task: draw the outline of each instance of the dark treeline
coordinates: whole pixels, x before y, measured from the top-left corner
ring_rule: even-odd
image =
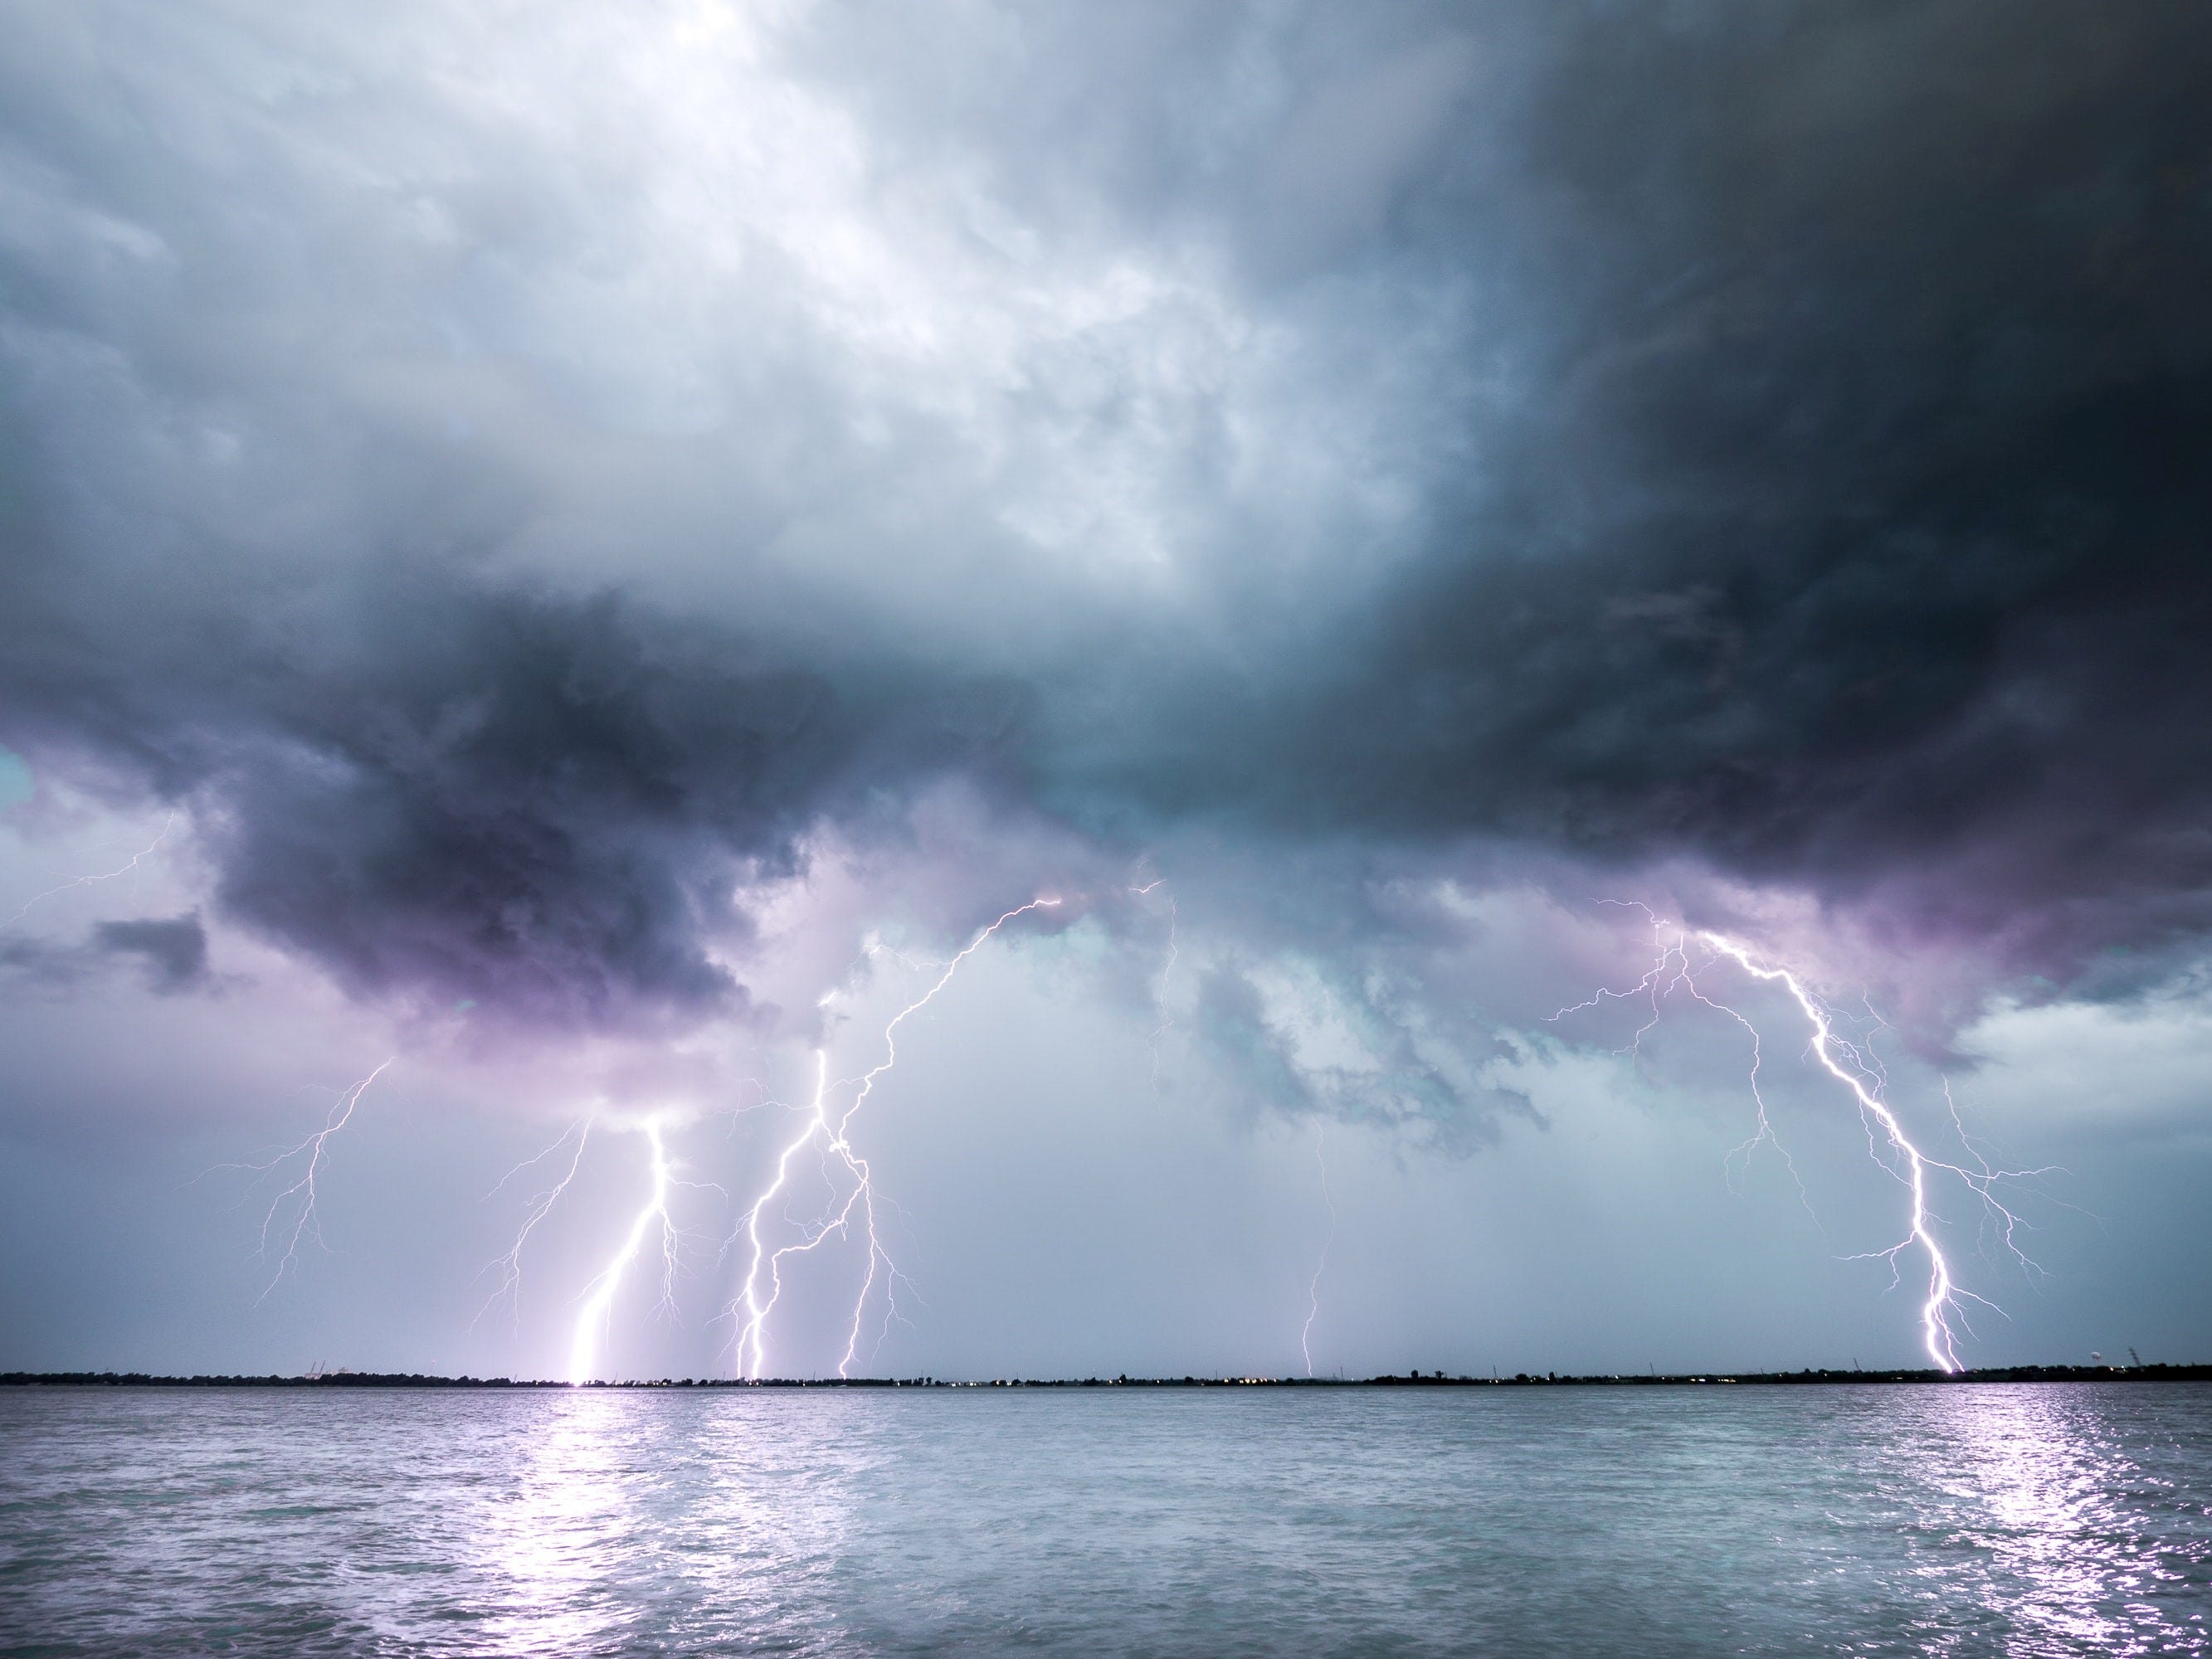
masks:
[[[2136,1366],[2036,1365],[1978,1369],[1948,1373],[1933,1370],[1802,1370],[1796,1371],[1674,1374],[1466,1376],[1413,1371],[1362,1379],[1194,1376],[949,1381],[937,1378],[679,1379],[569,1383],[555,1381],[344,1371],[308,1376],[163,1376],[135,1372],[0,1372],[0,1387],[140,1387],[222,1389],[1096,1389],[1099,1388],[1193,1389],[1233,1387],[1352,1389],[1424,1387],[1480,1388],[1765,1385],[1859,1383],[1944,1384],[2002,1382],[2212,1381],[2212,1364],[2156,1364]]]

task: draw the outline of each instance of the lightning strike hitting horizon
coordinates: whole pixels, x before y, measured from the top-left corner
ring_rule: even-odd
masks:
[[[747,1276],[739,1300],[746,1316],[736,1336],[739,1373],[748,1380],[758,1380],[765,1363],[764,1325],[782,1292],[781,1264],[786,1255],[811,1249],[830,1233],[842,1227],[854,1199],[848,1195],[846,1209],[795,1244],[780,1249],[766,1260],[771,1283],[764,1303],[761,1298],[759,1284],[764,1247],[760,1231],[761,1212],[769,1200],[781,1193],[788,1179],[791,1162],[813,1139],[827,1131],[828,1056],[824,1048],[815,1050],[817,1079],[802,1133],[781,1149],[772,1180],[740,1221],[750,1249]],[[874,1240],[872,1235],[870,1274],[872,1278]]]
[[[1643,909],[1660,939],[1660,956],[1641,981],[1624,992],[1601,988],[1593,998],[1551,1015],[1553,1020],[1611,1001],[1648,997],[1652,1017],[1638,1028],[1627,1052],[1638,1053],[1642,1039],[1659,1020],[1662,1000],[1678,988],[1743,1026],[1753,1042],[1751,1086],[1758,1114],[1758,1131],[1738,1153],[1765,1141],[1789,1159],[1772,1132],[1758,1080],[1762,1052],[1758,1029],[1738,1010],[1708,995],[1698,984],[1688,950],[1692,940],[1759,981],[1782,987],[1803,1014],[1812,1031],[1808,1049],[1820,1066],[1849,1091],[1868,1129],[1869,1157],[1907,1189],[1909,1200],[1906,1235],[1886,1249],[1845,1259],[1887,1261],[1893,1285],[1900,1282],[1899,1256],[1917,1246],[1926,1255],[1929,1277],[1919,1319],[1923,1348],[1936,1368],[1948,1374],[1961,1370],[1953,1320],[1972,1333],[1962,1304],[1972,1302],[2002,1314],[1996,1304],[1960,1285],[1932,1226],[1928,1180],[1931,1170],[1954,1175],[2002,1218],[2004,1243],[2026,1266],[2035,1267],[2013,1242],[2020,1220],[1993,1191],[1995,1182],[2048,1173],[2047,1170],[1997,1170],[1968,1148],[1983,1167],[1978,1171],[1929,1156],[1916,1145],[1883,1097],[1887,1076],[1877,1055],[1837,1030],[1834,1015],[1793,970],[1761,961],[1745,945],[1717,932],[1674,926],[1634,902],[1603,901]],[[1882,1155],[1876,1128],[1902,1165]]]
[[[1325,1122],[1316,1123],[1316,1156],[1320,1175],[1322,1194],[1329,1219],[1318,1261],[1309,1286],[1310,1308],[1302,1329],[1300,1341],[1306,1376],[1311,1377],[1314,1374],[1310,1343],[1310,1334],[1319,1314],[1318,1286],[1326,1270],[1337,1221],[1337,1213],[1330,1189],[1324,1150]]]
[[[639,1127],[649,1146],[649,1195],[606,1266],[586,1285],[572,1340],[568,1380],[578,1386],[595,1379],[599,1352],[611,1318],[613,1301],[626,1271],[641,1252],[649,1231],[659,1222],[662,1258],[660,1309],[672,1310],[679,1262],[679,1237],[667,1204],[673,1173],[658,1121],[647,1121]]]
[[[343,1092],[328,1114],[323,1127],[294,1146],[262,1163],[217,1166],[265,1173],[305,1154],[307,1165],[298,1177],[274,1197],[262,1224],[258,1255],[266,1261],[272,1231],[279,1230],[278,1215],[288,1200],[297,1200],[277,1267],[256,1303],[264,1301],[288,1272],[295,1267],[301,1239],[311,1233],[320,1244],[317,1182],[328,1140],[347,1127],[363,1093],[398,1058],[393,1055]]]
[[[766,1372],[765,1326],[782,1293],[782,1263],[787,1256],[811,1252],[830,1237],[849,1237],[857,1216],[866,1245],[866,1269],[856,1298],[837,1375],[848,1376],[880,1269],[886,1288],[885,1328],[896,1316],[895,1285],[901,1274],[883,1245],[877,1226],[872,1166],[852,1147],[850,1124],[878,1082],[897,1063],[896,1032],[904,1021],[931,1002],[955,976],[963,963],[1008,922],[1032,911],[1058,907],[1060,899],[1041,896],[999,916],[946,963],[926,992],[891,1017],[884,1028],[884,1058],[860,1077],[830,1082],[827,1046],[816,1049],[816,1087],[799,1131],[781,1149],[771,1180],[744,1212],[738,1226],[748,1243],[749,1257],[744,1287],[727,1311],[738,1325],[734,1345],[739,1376],[757,1382]],[[786,1190],[793,1158],[819,1139],[850,1180],[842,1200],[797,1240],[769,1252],[761,1231],[763,1211]],[[829,1105],[830,1089],[853,1085],[854,1093],[834,1118]]]

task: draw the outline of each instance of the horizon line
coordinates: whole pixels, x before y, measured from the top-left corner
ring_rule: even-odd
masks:
[[[928,1389],[932,1389],[1290,1388],[1293,1389],[1507,1388],[2004,1382],[2107,1381],[2212,1381],[2212,1361],[2133,1364],[2021,1364],[1945,1371],[1932,1368],[1804,1368],[1796,1370],[1705,1370],[1688,1372],[1456,1374],[1437,1370],[1350,1376],[1208,1376],[951,1378],[926,1374],[906,1377],[653,1378],[571,1380],[319,1370],[296,1374],[174,1374],[108,1370],[0,1372],[0,1387],[211,1387],[605,1390]]]

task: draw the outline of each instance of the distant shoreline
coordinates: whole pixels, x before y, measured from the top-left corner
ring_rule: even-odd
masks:
[[[1802,1370],[1797,1371],[1675,1374],[1453,1376],[1433,1372],[1346,1378],[1227,1376],[960,1380],[936,1378],[674,1379],[571,1383],[559,1381],[343,1371],[309,1376],[165,1376],[131,1372],[0,1372],[0,1388],[341,1389],[583,1390],[1114,1389],[1172,1389],[1239,1388],[1362,1389],[1419,1388],[1686,1387],[1746,1385],[2212,1382],[2212,1363],[2118,1367],[2047,1365],[1982,1368],[1949,1374],[1932,1370]]]

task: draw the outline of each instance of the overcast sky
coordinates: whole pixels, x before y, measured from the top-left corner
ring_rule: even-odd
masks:
[[[0,1368],[392,1369],[564,1376],[583,1321],[606,1375],[733,1370],[753,1254],[807,1241],[762,1333],[772,1371],[835,1370],[882,1375],[1920,1364],[1933,1241],[1960,1290],[1948,1340],[1963,1364],[2212,1357],[2212,589],[2203,545],[2212,513],[2212,37],[2194,4],[1308,4],[324,3],[0,0]],[[876,1272],[834,1128],[890,1044],[845,1140],[872,1180]],[[1834,1034],[1711,942],[1796,975]],[[1929,1159],[1927,1239],[1914,1239],[1903,1138]],[[1036,899],[896,1025],[993,919]],[[653,1135],[669,1158],[665,1230],[651,1209]]]

